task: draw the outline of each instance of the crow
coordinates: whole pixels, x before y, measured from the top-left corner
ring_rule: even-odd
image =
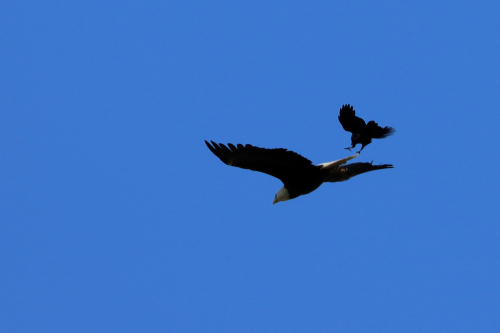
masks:
[[[378,139],[384,138],[391,135],[396,131],[391,127],[381,127],[374,121],[369,121],[367,125],[364,120],[356,116],[353,107],[346,103],[340,110],[338,118],[344,130],[352,133],[351,140],[352,147],[344,148],[350,151],[353,148],[359,143],[363,146],[361,148],[357,153],[359,154],[365,146],[371,143],[373,138]]]

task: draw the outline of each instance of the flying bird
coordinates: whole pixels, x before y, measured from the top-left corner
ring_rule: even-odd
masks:
[[[356,116],[353,107],[348,104],[341,107],[338,118],[344,130],[352,133],[351,140],[352,147],[346,147],[349,151],[359,143],[362,145],[360,151],[356,152],[359,154],[365,146],[371,143],[373,138],[378,139],[384,138],[391,135],[395,132],[394,128],[387,126],[383,128],[378,125],[375,121],[369,121],[367,125],[364,120]]]
[[[282,148],[269,149],[256,147],[249,144],[244,145],[240,144],[235,145],[231,144],[218,144],[213,141],[209,142],[205,141],[206,145],[211,151],[215,155],[224,163],[228,165],[265,173],[279,179],[283,182],[283,186],[276,194],[272,204],[282,201],[286,201],[311,192],[315,190],[324,182],[341,182],[363,173],[375,170],[393,168],[391,164],[374,165],[371,163],[356,163],[346,164],[346,162],[360,155],[355,155],[331,162],[313,165],[311,161],[304,157],[292,151]]]

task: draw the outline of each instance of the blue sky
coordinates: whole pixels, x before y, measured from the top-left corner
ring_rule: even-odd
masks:
[[[0,15],[0,332],[495,332],[500,330],[499,160],[500,4],[493,1],[258,1],[248,2],[216,1],[82,1],[4,2]],[[338,109],[349,102],[361,117],[397,129],[396,135],[370,144],[355,161],[393,164],[395,168],[364,174],[343,183],[326,184],[307,196],[271,205],[281,182],[267,175],[226,166],[207,149],[203,140],[288,148],[318,163],[346,157],[350,138],[337,121]]]

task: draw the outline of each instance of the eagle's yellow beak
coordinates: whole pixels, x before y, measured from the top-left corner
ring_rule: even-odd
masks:
[[[274,198],[273,201],[273,205],[278,202],[276,198]]]

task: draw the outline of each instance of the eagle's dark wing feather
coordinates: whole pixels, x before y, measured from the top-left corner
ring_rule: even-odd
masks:
[[[212,141],[210,143],[205,141],[208,148],[224,163],[228,165],[265,173],[281,180],[285,183],[291,181],[296,177],[300,177],[302,172],[317,169],[310,160],[294,152],[283,148],[269,149],[256,147],[249,144],[243,145],[239,144],[235,146],[229,143],[227,148],[224,144],[218,144]]]
[[[355,111],[352,106],[348,104],[341,107],[339,114],[338,119],[345,131],[353,133],[359,133],[363,131],[366,125],[365,121],[355,115]]]
[[[395,132],[394,128],[390,127],[387,126],[383,128],[378,125],[375,121],[369,121],[367,125],[367,132],[369,136],[369,137],[378,139],[383,138],[384,138],[391,135]]]
[[[373,165],[372,163],[362,162],[353,163],[340,166],[336,169],[332,169],[325,177],[324,182],[338,182],[345,181],[353,177],[363,173],[382,169],[393,168],[393,165],[389,164]]]

